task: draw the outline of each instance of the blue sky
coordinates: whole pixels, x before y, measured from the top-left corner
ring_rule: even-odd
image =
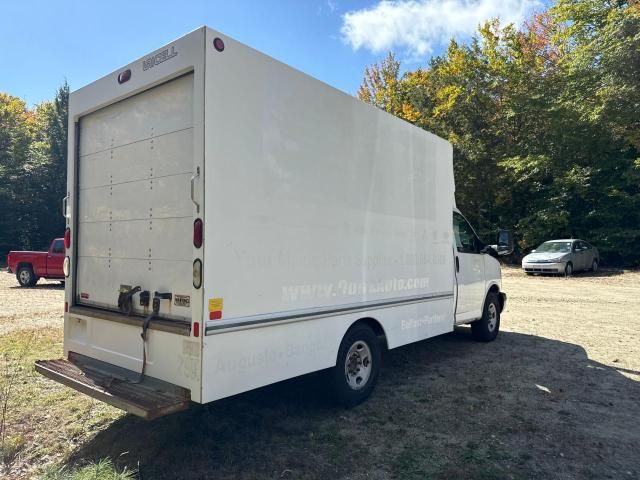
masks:
[[[3,17],[0,36],[0,90],[25,99],[30,105],[52,98],[56,88],[66,79],[74,90],[202,25],[207,25],[280,60],[350,94],[357,92],[365,66],[380,60],[392,48],[410,69],[426,63],[431,55],[440,53],[447,39],[454,36],[464,41],[482,19],[497,15],[518,23],[533,11],[542,9],[543,0],[256,0],[182,0],[178,1],[118,0],[1,0]]]

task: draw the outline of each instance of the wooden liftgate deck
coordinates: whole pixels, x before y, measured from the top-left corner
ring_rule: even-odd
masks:
[[[36,371],[49,378],[106,403],[146,419],[151,420],[172,413],[187,409],[190,404],[190,391],[186,389],[155,378],[146,376],[140,381],[138,373],[69,351],[69,359],[47,360],[37,361],[35,365]]]

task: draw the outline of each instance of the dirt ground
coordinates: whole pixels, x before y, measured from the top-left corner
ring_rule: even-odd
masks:
[[[46,465],[73,465],[109,457],[119,469],[137,470],[134,478],[155,479],[187,478],[246,479],[432,479],[530,479],[640,479],[640,272],[605,271],[566,278],[528,276],[511,267],[504,271],[503,288],[509,296],[498,340],[484,345],[471,340],[469,328],[460,328],[454,333],[388,352],[376,391],[367,403],[350,410],[339,409],[326,403],[321,373],[285,382],[148,423],[83,397],[34,374],[30,366],[35,357],[61,356],[62,290],[57,284],[39,284],[35,289],[17,289],[14,277],[0,273],[0,341],[6,365],[23,372],[8,405],[7,433],[15,445],[5,474],[12,478],[37,477]]]
[[[26,330],[41,327],[59,327],[63,318],[64,285],[57,281],[49,281],[41,279],[34,288],[25,289],[20,287],[14,275],[4,272],[0,272],[0,303],[2,307],[0,311],[0,336],[16,330]]]

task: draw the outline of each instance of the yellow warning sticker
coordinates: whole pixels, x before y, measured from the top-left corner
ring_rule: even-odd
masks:
[[[208,305],[209,309],[210,312],[223,310],[223,299],[221,298],[211,298]]]

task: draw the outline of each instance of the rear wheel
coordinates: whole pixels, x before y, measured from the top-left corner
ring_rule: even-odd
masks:
[[[330,373],[331,381],[336,401],[345,407],[352,407],[366,400],[373,390],[378,378],[381,360],[381,351],[379,339],[371,329],[363,324],[351,328],[345,335],[339,348],[336,365]]]
[[[598,260],[596,259],[594,259],[592,263],[592,267],[591,268],[592,272],[596,273],[598,270],[599,265],[598,264]]]
[[[37,281],[37,278],[34,273],[31,266],[26,265],[19,268],[16,273],[16,277],[19,283],[23,287],[31,287],[35,285]]]
[[[473,338],[479,341],[486,342],[494,340],[498,335],[500,324],[500,307],[498,295],[494,292],[490,292],[487,296],[483,312],[483,315],[481,319],[471,323]]]

